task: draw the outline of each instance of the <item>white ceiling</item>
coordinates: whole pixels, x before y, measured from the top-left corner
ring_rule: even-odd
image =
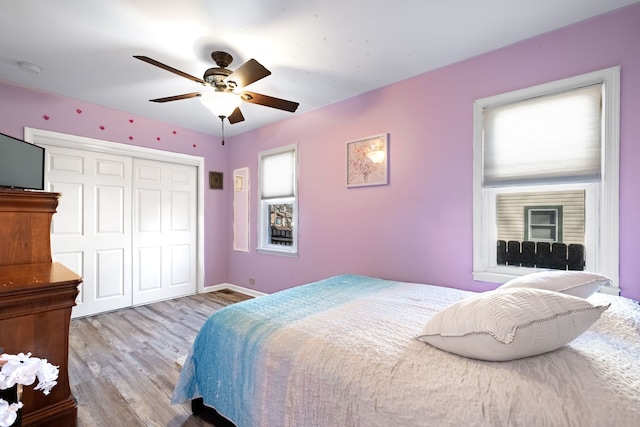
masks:
[[[132,55],[144,55],[200,78],[206,69],[216,66],[209,56],[213,50],[231,52],[235,61],[228,67],[233,70],[252,57],[271,71],[271,75],[247,87],[251,91],[299,102],[298,115],[374,89],[634,3],[640,0],[243,0],[228,1],[207,0],[0,0],[0,79],[144,116],[214,135],[221,135],[220,122],[196,98],[160,104],[150,103],[149,99],[199,91],[203,86],[133,58]],[[292,113],[244,103],[242,109],[246,121],[225,127],[226,136],[231,136],[291,117]],[[28,73],[17,67],[20,60],[41,66],[41,74]]]

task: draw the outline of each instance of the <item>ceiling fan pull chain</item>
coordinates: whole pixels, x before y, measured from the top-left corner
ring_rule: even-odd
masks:
[[[225,143],[224,138],[224,120],[225,116],[219,116],[220,120],[221,118],[222,130],[222,145],[224,146]]]

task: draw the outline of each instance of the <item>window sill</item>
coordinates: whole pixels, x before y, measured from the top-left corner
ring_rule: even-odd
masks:
[[[505,266],[495,267],[480,271],[474,271],[473,276],[475,281],[482,281],[492,283],[503,284],[510,280],[524,275],[534,273],[545,269],[540,269],[523,267]]]
[[[290,251],[274,249],[262,248],[258,248],[257,247],[256,252],[261,254],[274,255],[293,258],[298,258],[298,252],[296,251]]]
[[[475,281],[483,281],[485,282],[503,284],[510,280],[524,275],[541,271],[540,269],[533,268],[504,266],[501,268],[497,267],[479,271],[473,271],[473,277]]]

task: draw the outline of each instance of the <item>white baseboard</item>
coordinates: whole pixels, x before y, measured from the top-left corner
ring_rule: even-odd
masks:
[[[198,293],[212,292],[221,290],[226,289],[232,290],[247,295],[254,297],[258,297],[263,296],[268,294],[248,288],[240,286],[227,283],[220,284],[206,287]]]

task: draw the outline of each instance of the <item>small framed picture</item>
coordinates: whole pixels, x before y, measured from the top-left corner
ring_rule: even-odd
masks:
[[[210,189],[223,189],[223,173],[221,172],[216,172],[210,171],[209,174],[209,181]]]
[[[244,176],[242,175],[235,175],[234,178],[234,187],[235,191],[244,191]]]
[[[385,133],[347,142],[346,145],[346,183],[347,187],[384,185],[388,183],[388,134]]]

